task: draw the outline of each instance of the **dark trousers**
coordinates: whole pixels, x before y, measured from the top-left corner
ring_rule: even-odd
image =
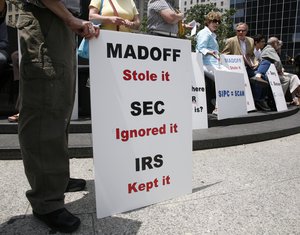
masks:
[[[31,204],[34,211],[40,214],[45,214],[64,207],[64,193],[68,183],[69,177],[68,134],[68,129],[74,101],[75,87],[75,37],[73,33],[58,17],[48,10],[32,6],[20,13],[17,27],[20,29],[20,41],[22,58],[20,68],[20,108],[19,131],[19,141],[26,174],[32,190],[27,191],[26,195]]]

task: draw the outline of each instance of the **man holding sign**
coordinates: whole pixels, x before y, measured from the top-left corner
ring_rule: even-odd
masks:
[[[75,91],[76,45],[74,32],[89,39],[99,34],[99,29],[93,27],[91,22],[81,20],[73,16],[74,2],[55,0],[25,0],[21,2],[23,9],[20,14],[17,26],[20,31],[20,44],[22,56],[20,70],[20,92],[21,102],[19,125],[19,139],[26,175],[32,189],[27,191],[26,195],[33,209],[33,215],[53,229],[62,232],[70,233],[76,230],[80,224],[80,219],[69,212],[64,205],[64,193],[73,191],[82,190],[85,186],[85,181],[78,179],[70,179],[68,147],[68,129],[73,107]],[[78,1],[74,9],[79,10]]]

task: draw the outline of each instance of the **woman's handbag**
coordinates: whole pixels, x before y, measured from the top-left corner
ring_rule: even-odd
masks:
[[[89,40],[84,38],[83,38],[78,48],[77,52],[78,56],[82,57],[83,58],[88,59],[89,57]]]
[[[84,38],[82,39],[77,51],[78,56],[82,57],[80,58],[88,59],[89,57],[89,40]]]
[[[83,58],[88,59],[89,57],[89,40],[85,38],[83,38],[78,48],[77,52],[78,56],[82,57]],[[105,0],[101,0],[100,7],[99,15],[100,14],[101,14],[102,9],[103,5],[103,1]]]
[[[183,24],[183,21],[181,20],[179,21],[178,22],[178,38],[185,38],[185,28]],[[177,13],[181,13],[180,12],[178,9],[175,9],[176,14]]]
[[[185,28],[184,28],[182,20],[181,19],[178,23],[178,38],[185,38]]]

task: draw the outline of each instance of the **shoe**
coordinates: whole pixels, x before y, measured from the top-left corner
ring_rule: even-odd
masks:
[[[14,115],[13,115],[9,117],[8,116],[8,121],[11,122],[18,122],[19,118],[19,113]]]
[[[218,114],[218,109],[216,107],[212,112],[213,115],[217,116]]]
[[[268,86],[269,85],[268,81],[262,79],[261,77],[254,76],[250,78],[250,81],[254,81],[252,82],[257,83],[262,86]]]
[[[66,189],[65,192],[73,192],[80,191],[84,190],[84,189],[86,185],[86,181],[83,179],[78,179],[70,178]]]
[[[62,232],[65,233],[71,233],[78,229],[78,228],[80,224],[80,219],[72,214],[64,208],[62,208],[50,213],[41,215],[33,211],[33,215],[41,221],[45,223],[48,227],[56,231]]]
[[[300,103],[297,97],[295,97],[292,102],[288,102],[287,105],[292,106],[300,106]]]
[[[271,111],[271,108],[270,108],[265,100],[260,100],[262,101],[255,101],[255,105],[258,110],[269,111]]]

